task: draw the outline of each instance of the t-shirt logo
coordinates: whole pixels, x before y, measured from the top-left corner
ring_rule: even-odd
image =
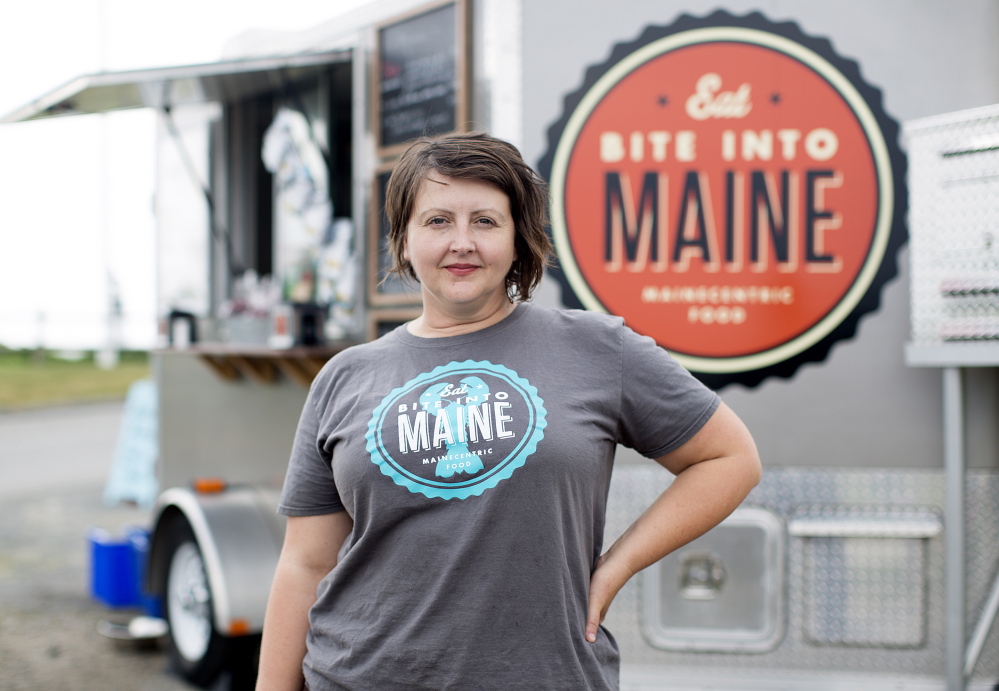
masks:
[[[452,362],[417,376],[385,397],[373,412],[366,435],[367,447],[373,463],[397,484],[412,492],[445,499],[463,499],[481,494],[509,477],[528,460],[545,434],[546,410],[536,388],[511,369],[485,361]]]

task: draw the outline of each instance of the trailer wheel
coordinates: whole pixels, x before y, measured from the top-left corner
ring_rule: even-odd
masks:
[[[228,656],[229,641],[217,632],[214,621],[212,593],[200,548],[188,522],[181,517],[171,522],[166,534],[165,587],[165,613],[169,626],[169,654],[172,667],[187,681],[205,687],[215,681],[225,666]]]

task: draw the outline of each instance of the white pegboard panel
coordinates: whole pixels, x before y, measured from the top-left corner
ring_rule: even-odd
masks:
[[[911,343],[917,347],[953,343],[994,343],[999,350],[999,105],[906,122],[903,129],[908,148],[908,162],[910,255]]]

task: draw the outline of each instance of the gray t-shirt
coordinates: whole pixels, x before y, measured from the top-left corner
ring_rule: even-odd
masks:
[[[355,523],[335,569],[321,582],[312,612],[305,672],[311,690],[534,689],[577,691],[618,689],[619,657],[615,639],[602,627],[594,644],[584,641],[589,576],[602,548],[606,501],[616,444],[622,443],[653,459],[679,447],[700,429],[717,407],[719,400],[650,339],[634,333],[617,317],[522,304],[502,322],[473,333],[433,340],[414,336],[403,326],[378,340],[343,351],[329,362],[314,382],[301,417],[279,511],[293,517],[347,510]]]

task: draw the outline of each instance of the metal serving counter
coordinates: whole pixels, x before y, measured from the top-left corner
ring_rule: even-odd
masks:
[[[195,477],[221,477],[231,484],[240,483],[280,485],[288,459],[294,433],[310,383],[328,359],[351,344],[345,342],[319,346],[275,350],[253,345],[202,343],[183,349],[162,349],[151,354],[158,385],[160,452],[158,471],[160,487],[188,486]]]

